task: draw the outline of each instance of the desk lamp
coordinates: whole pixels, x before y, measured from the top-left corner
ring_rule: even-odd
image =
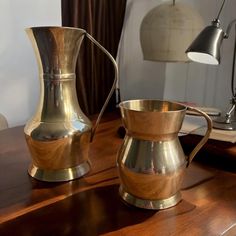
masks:
[[[225,0],[223,0],[218,14],[216,18],[212,21],[211,25],[208,26],[202,30],[186,51],[187,56],[193,61],[206,64],[216,65],[220,64],[220,50],[223,40],[228,38],[232,26],[236,23],[236,19],[232,20],[229,24],[225,33],[220,25],[219,17],[225,3]],[[225,115],[220,117],[213,120],[213,127],[216,128],[226,130],[236,130],[236,119],[235,115],[236,97],[236,93],[234,90],[234,80],[235,68],[236,46],[236,35],[235,37],[232,68],[231,81],[231,90],[232,94],[231,103],[230,109],[227,111]]]

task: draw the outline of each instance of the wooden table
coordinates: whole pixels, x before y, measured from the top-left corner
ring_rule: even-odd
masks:
[[[27,168],[31,160],[24,140],[23,127],[8,129],[0,132],[0,236],[11,235],[80,235],[84,236],[103,235],[124,235],[163,236],[168,235],[195,236],[236,235],[236,174],[212,168],[206,168],[197,163],[192,163],[187,171],[185,180],[182,189],[183,200],[177,206],[164,210],[158,211],[138,209],[124,204],[119,197],[118,193],[119,181],[116,165],[116,153],[123,140],[117,134],[117,129],[120,124],[120,119],[112,120],[108,119],[100,125],[90,150],[90,158],[92,165],[92,170],[88,175],[77,180],[61,183],[46,183],[34,180],[27,173]]]

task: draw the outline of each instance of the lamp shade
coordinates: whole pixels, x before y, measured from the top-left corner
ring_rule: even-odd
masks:
[[[216,65],[220,63],[220,49],[222,41],[224,38],[224,33],[222,29],[216,24],[213,21],[213,24],[204,28],[200,34],[199,34],[186,51],[188,57],[192,60],[201,63]]]
[[[186,4],[182,3],[177,3],[173,4],[169,2],[161,4],[154,8],[143,18],[140,29],[140,39],[143,56],[144,60],[162,61],[169,62],[185,62],[189,60],[185,53],[185,50],[199,33],[203,27],[203,20],[199,13],[191,7]]]

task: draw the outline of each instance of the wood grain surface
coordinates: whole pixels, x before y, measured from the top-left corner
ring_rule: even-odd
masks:
[[[174,207],[162,211],[143,210],[129,206],[123,203],[118,194],[119,181],[116,163],[116,154],[123,140],[118,136],[117,131],[120,125],[120,121],[112,116],[104,120],[99,127],[93,142],[90,146],[89,155],[92,169],[85,177],[72,181],[61,183],[46,183],[35,180],[27,174],[27,168],[31,161],[26,145],[23,132],[23,127],[18,127],[1,131],[0,136],[0,235],[37,235],[81,235],[85,236],[102,235],[125,235],[162,236],[171,235],[196,236],[235,235],[236,213],[236,175],[231,172],[227,172],[220,169],[212,168],[209,163],[207,167],[194,161],[187,170],[182,189],[183,200]]]

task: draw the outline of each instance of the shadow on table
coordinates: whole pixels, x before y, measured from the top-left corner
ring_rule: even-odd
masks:
[[[5,223],[0,226],[0,234],[3,235],[76,235],[90,236],[97,235],[117,230],[121,228],[142,222],[154,215],[157,211],[144,210],[125,205],[121,200],[118,194],[118,185],[111,185],[113,186],[102,187],[78,193],[63,200],[53,204],[31,212],[13,220]]]

